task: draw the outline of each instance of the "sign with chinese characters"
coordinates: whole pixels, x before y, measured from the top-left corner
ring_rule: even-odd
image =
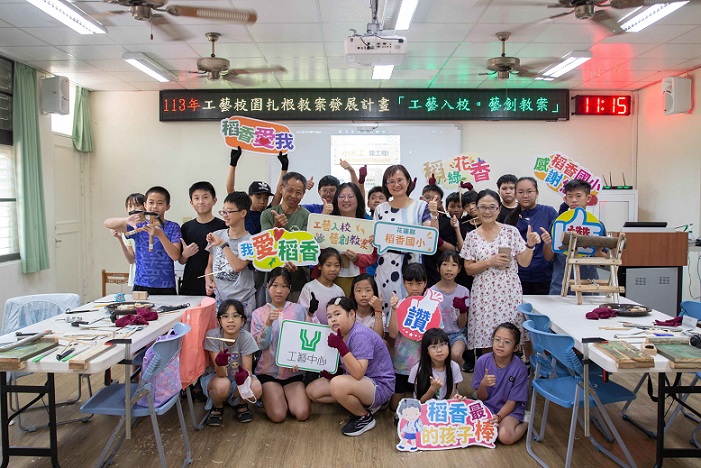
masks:
[[[378,254],[381,254],[390,249],[403,252],[413,252],[431,255],[437,251],[438,231],[436,228],[419,225],[410,225],[400,224],[383,221],[376,221],[374,225],[374,236],[373,245],[378,248]]]
[[[567,211],[556,218],[551,229],[552,245],[552,250],[557,253],[567,254],[567,246],[562,246],[562,237],[565,232],[574,232],[581,235],[601,236],[604,235],[604,227],[593,214],[581,208]],[[578,250],[578,256],[592,256],[595,252],[595,248],[591,247],[584,248],[580,247]]]
[[[475,154],[471,153],[466,153],[441,161],[442,160],[429,161],[423,164],[424,175],[428,181],[433,176],[436,180],[436,184],[446,188],[452,188],[457,189],[461,182],[481,182],[490,180],[491,167],[486,161]]]
[[[343,120],[358,121],[363,120],[382,121],[393,120],[531,120],[552,121],[569,119],[569,91],[560,89],[257,89],[253,90],[220,89],[216,90],[160,90],[159,111],[160,121],[220,120],[230,115],[244,115],[258,119],[275,121],[288,120]]]
[[[279,367],[291,368],[296,366],[301,370],[317,372],[325,370],[333,374],[337,371],[339,354],[337,350],[328,346],[328,336],[333,332],[329,326],[292,320],[284,320],[281,325],[277,350],[276,363]]]
[[[291,232],[281,228],[272,228],[252,236],[250,241],[238,243],[238,258],[251,261],[255,269],[261,271],[270,271],[275,268],[283,266],[285,262],[290,262],[298,266],[317,265],[320,247],[311,234],[305,231],[295,231]]]
[[[399,332],[408,338],[416,341],[420,341],[427,329],[438,328],[441,326],[441,315],[439,309],[440,304],[443,299],[442,293],[429,288],[423,297],[419,296],[412,296],[405,299],[398,304],[397,311],[397,321]]]
[[[401,400],[397,409],[398,422],[397,427],[399,442],[396,447],[399,451],[440,450],[463,448],[474,445],[490,448],[495,448],[498,432],[497,426],[490,422],[493,416],[489,409],[481,401],[468,399],[460,400],[438,400],[432,399],[421,405],[419,400],[406,398]]]
[[[322,249],[332,247],[341,252],[349,249],[357,253],[372,254],[374,247],[370,240],[373,233],[374,221],[370,220],[338,216],[318,214],[310,214],[308,219],[307,232],[311,233],[316,241]]]
[[[533,170],[536,178],[543,180],[550,189],[561,194],[565,195],[564,186],[568,181],[575,179],[583,180],[591,184],[592,201],[590,205],[596,205],[596,196],[601,188],[602,184],[600,178],[593,175],[592,171],[588,169],[566,156],[558,153],[554,153],[548,156],[536,156]]]
[[[283,125],[247,117],[241,116],[233,116],[220,121],[220,133],[224,138],[227,145],[232,148],[236,148],[240,146],[242,150],[276,155],[280,152],[285,154],[295,149],[294,142],[294,136],[288,127]]]

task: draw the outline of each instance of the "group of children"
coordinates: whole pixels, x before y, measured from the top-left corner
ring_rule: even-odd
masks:
[[[320,205],[301,205],[302,198],[312,185],[301,173],[289,172],[287,156],[280,154],[281,176],[274,194],[265,181],[252,182],[247,193],[234,190],[236,166],[242,151],[232,149],[226,196],[218,218],[212,213],[217,201],[214,187],[208,182],[197,182],[189,188],[190,203],[198,216],[180,226],[164,217],[170,206],[170,194],[164,187],[151,187],[144,196],[132,194],[126,200],[127,216],[104,221],[119,240],[127,261],[136,265],[132,290],[158,294],[176,294],[174,260],[186,265],[179,293],[190,295],[216,295],[218,302],[217,319],[220,326],[208,332],[203,347],[210,353],[211,365],[200,380],[210,411],[207,423],[212,427],[222,425],[225,402],[234,407],[236,420],[247,423],[254,418],[248,404],[260,401],[269,420],[282,423],[289,413],[302,422],[310,417],[311,402],[339,403],[353,415],[342,431],[344,435],[357,436],[375,426],[374,413],[387,404],[393,412],[405,396],[421,400],[461,398],[456,387],[463,379],[461,368],[465,356],[465,371],[474,373],[471,385],[494,415],[492,422],[499,425],[499,441],[509,444],[518,441],[526,431],[524,417],[528,388],[527,365],[516,355],[521,343],[520,329],[509,322],[498,325],[492,335],[492,352],[476,358],[467,347],[465,332],[470,304],[471,277],[465,274],[458,252],[467,233],[479,226],[476,206],[477,192],[451,193],[442,207],[443,191],[433,183],[423,189],[422,196],[439,214],[440,251],[418,263],[400,264],[402,289],[383,299],[370,267],[352,278],[349,290],[336,284],[346,258],[334,248],[323,249],[311,280],[309,269],[289,264],[267,273],[255,271],[249,262],[238,257],[237,246],[262,230],[276,227],[305,231],[309,212],[329,213],[338,208],[338,178],[325,176],[319,182]],[[295,320],[326,324],[334,331],[327,343],[339,351],[342,369],[338,375],[316,374],[277,366],[275,358],[282,320]],[[440,328],[429,329],[418,342],[400,334],[396,310],[403,297],[424,296],[428,287],[442,295]],[[507,175],[498,180],[502,204],[498,218],[524,220],[514,193],[527,192],[531,179]],[[387,200],[387,191],[375,186],[366,193],[369,213]],[[584,198],[567,193],[567,208],[585,205],[590,192],[582,184],[574,189],[587,192]],[[353,168],[345,164],[353,184],[362,187],[366,170],[357,177]],[[383,316],[383,303],[389,303],[390,314]]]

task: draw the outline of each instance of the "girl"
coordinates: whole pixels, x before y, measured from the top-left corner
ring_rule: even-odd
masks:
[[[431,226],[438,229],[438,220],[437,215],[432,215],[437,209],[437,202],[431,200],[430,205],[422,200],[415,200],[409,197],[416,185],[406,168],[401,165],[393,165],[386,169],[383,176],[383,192],[389,201],[377,206],[374,215],[374,219],[394,223]],[[379,256],[375,277],[380,291],[383,295],[383,313],[387,321],[391,312],[389,302],[393,291],[402,297],[402,272],[406,264],[420,262],[420,256],[401,252],[390,249]]]
[[[518,358],[513,357],[518,348],[520,339],[520,329],[511,323],[506,322],[497,326],[492,335],[493,347],[493,352],[482,355],[476,362],[472,384],[477,391],[477,397],[482,400],[492,413],[493,417],[491,421],[499,426],[498,440],[504,444],[509,445],[516,443],[525,434],[528,424],[524,422],[525,408],[528,397],[528,374],[525,364]]]
[[[384,330],[382,318],[382,296],[378,294],[378,289],[374,278],[367,274],[363,273],[355,277],[351,285],[353,307],[356,312],[356,320],[372,329],[382,338],[384,337]]]
[[[390,403],[390,409],[395,412],[399,403],[408,394],[413,393],[413,386],[409,382],[409,375],[412,367],[420,361],[420,341],[416,341],[406,337],[399,332],[397,320],[397,307],[400,299],[393,290],[390,301],[391,311],[388,328],[388,336],[395,341],[391,349],[391,353],[395,376],[395,388]],[[415,296],[423,296],[427,285],[427,278],[424,266],[419,263],[412,263],[404,270],[403,285],[408,297]]]
[[[311,321],[318,323],[314,317],[309,317],[305,310],[301,305],[287,301],[291,286],[291,275],[287,270],[279,266],[269,273],[267,287],[271,302],[253,312],[251,332],[262,352],[256,368],[256,374],[262,384],[264,409],[269,419],[274,422],[284,422],[288,411],[299,421],[303,421],[309,418],[310,412],[310,403],[305,392],[302,372],[296,369],[280,368],[275,363],[281,324],[283,320]]]
[[[530,264],[535,246],[541,240],[538,234],[528,228],[526,243],[514,226],[504,225],[496,221],[500,205],[499,195],[492,190],[486,189],[479,192],[477,199],[478,216],[481,222],[480,226],[466,236],[460,256],[465,260],[464,265],[466,272],[474,277],[467,331],[468,349],[478,348],[488,352],[491,345],[491,336],[497,324],[508,321],[520,325],[523,321],[523,317],[516,309],[522,302],[522,291],[517,272],[517,264],[526,267]]]
[[[241,422],[246,423],[252,420],[253,416],[246,403],[235,398],[236,387],[232,382],[243,383],[251,374],[250,388],[255,398],[260,399],[262,391],[261,383],[252,375],[253,355],[259,348],[251,334],[244,329],[246,318],[243,305],[240,301],[232,299],[222,301],[216,314],[220,327],[207,331],[204,342],[204,349],[209,352],[212,364],[200,380],[204,394],[208,397],[207,407],[211,407],[207,421],[208,426],[221,426],[223,419],[223,407],[225,401],[234,406],[236,419]]]
[[[341,268],[341,255],[335,248],[326,248],[321,251],[318,264],[319,272],[319,277],[305,284],[299,297],[298,303],[307,310],[310,316],[315,316],[318,322],[326,324],[326,304],[330,298],[337,297],[344,294],[343,290],[337,285],[333,283],[338,275]]]
[[[451,357],[451,348],[448,333],[438,328],[426,330],[422,338],[421,345],[421,355],[420,362],[411,368],[409,382],[414,385],[414,397],[424,403],[430,399],[458,398],[457,389],[457,384],[463,380],[459,365]]]
[[[463,361],[462,355],[466,348],[466,340],[464,332],[468,317],[469,293],[467,288],[456,283],[455,279],[460,271],[460,259],[456,251],[449,250],[442,253],[438,261],[438,269],[441,280],[430,288],[442,294],[443,299],[440,305],[441,318],[443,325],[443,330],[448,334],[450,342],[450,358],[461,366]]]
[[[368,267],[374,264],[377,260],[377,256],[376,251],[371,254],[359,254],[347,248],[342,254],[341,269],[335,282],[342,288],[345,296],[352,296],[352,290],[351,286],[352,280],[360,274],[365,273]],[[331,214],[334,215],[362,219],[372,219],[365,213],[362,193],[356,184],[350,183],[343,183],[339,187],[334,196],[333,201],[333,210]]]
[[[549,293],[553,270],[553,252],[551,248],[551,238],[549,232],[550,227],[558,215],[553,207],[537,204],[539,192],[536,179],[532,177],[520,177],[516,184],[516,197],[518,204],[517,208],[506,218],[506,223],[515,226],[521,234],[522,238],[526,239],[528,227],[540,234],[543,242],[535,245],[532,261],[528,267],[519,267],[518,272],[524,295],[545,295]]]
[[[327,309],[327,321],[333,332],[328,338],[328,346],[338,349],[346,374],[329,378],[320,378],[307,385],[307,394],[312,401],[326,403],[338,402],[354,415],[342,429],[343,434],[349,436],[357,436],[373,428],[375,424],[373,413],[391,397],[394,383],[391,360],[384,341],[370,329],[356,321],[356,314],[351,300],[345,297],[337,297],[328,302]]]
[[[135,263],[134,244],[134,239],[131,237],[126,237],[125,234],[112,229],[112,236],[118,239],[123,254],[129,264],[129,277],[127,283],[129,287],[133,286],[136,267]],[[133,193],[128,195],[125,201],[125,207],[128,213],[132,218],[134,226],[145,219],[143,213],[144,212],[145,196],[140,193]]]

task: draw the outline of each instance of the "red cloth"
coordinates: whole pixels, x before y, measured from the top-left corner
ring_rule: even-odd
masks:
[[[616,312],[610,308],[602,307],[597,307],[590,312],[586,314],[586,318],[592,320],[596,320],[616,317]]]
[[[130,325],[148,325],[148,321],[142,316],[138,315],[129,314],[119,318],[115,322],[116,327],[124,327]]]
[[[654,320],[654,324],[658,326],[663,326],[676,327],[681,325],[683,320],[681,316],[677,316],[673,318],[665,321]]]
[[[153,321],[158,319],[158,313],[147,308],[137,308],[136,313],[137,311],[137,315],[142,317],[147,321]]]

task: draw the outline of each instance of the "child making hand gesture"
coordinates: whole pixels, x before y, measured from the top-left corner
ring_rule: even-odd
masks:
[[[463,380],[462,374],[457,363],[451,359],[451,348],[448,335],[441,328],[434,328],[426,331],[421,339],[421,361],[412,368],[409,375],[409,382],[414,385],[414,396],[424,403],[430,399],[457,398],[457,384]]]

